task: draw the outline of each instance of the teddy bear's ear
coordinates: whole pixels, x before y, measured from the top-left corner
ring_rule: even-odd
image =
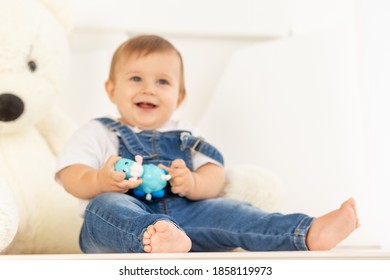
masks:
[[[73,1],[65,0],[37,0],[37,2],[41,2],[49,11],[53,13],[53,14],[64,28],[67,31],[71,31],[69,30],[73,27],[72,6]]]

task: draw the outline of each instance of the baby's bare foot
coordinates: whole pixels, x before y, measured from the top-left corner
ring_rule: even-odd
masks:
[[[351,198],[341,205],[340,208],[315,219],[312,224],[307,234],[306,241],[309,250],[329,250],[333,248],[343,240],[351,233],[360,226],[357,216],[355,206],[355,200]]]
[[[148,226],[144,233],[143,241],[144,247],[144,251],[150,253],[183,253],[188,252],[191,248],[192,243],[188,236],[184,232],[178,228],[172,223],[164,220],[160,220],[153,225]]]

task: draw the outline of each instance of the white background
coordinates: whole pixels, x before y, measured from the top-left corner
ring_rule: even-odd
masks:
[[[164,36],[175,44],[184,56],[188,99],[177,115],[209,130],[213,125],[213,117],[209,110],[215,107],[224,85],[223,77],[232,57],[255,44],[265,45],[257,47],[272,54],[273,45],[288,56],[291,46],[301,47],[303,51],[324,42],[323,46],[328,48],[329,54],[340,56],[340,66],[334,56],[319,61],[326,64],[329,60],[329,73],[336,71],[338,66],[348,70],[348,81],[339,80],[326,85],[327,77],[320,77],[319,81],[332,97],[321,108],[326,112],[318,117],[325,119],[323,125],[331,131],[342,129],[341,135],[331,135],[328,139],[339,139],[338,147],[343,148],[340,154],[332,148],[320,145],[315,137],[311,143],[312,131],[304,120],[296,133],[309,142],[308,163],[296,158],[297,143],[286,141],[281,148],[280,136],[291,126],[281,126],[277,123],[265,123],[273,129],[266,147],[256,147],[256,138],[247,142],[264,157],[253,163],[272,170],[281,180],[286,191],[285,212],[300,211],[316,215],[337,207],[339,202],[350,194],[358,198],[362,227],[345,245],[390,247],[390,226],[387,221],[390,176],[388,171],[390,155],[389,142],[389,95],[390,35],[387,29],[389,23],[390,3],[384,0],[263,0],[189,1],[79,0],[74,2],[74,27],[69,35],[72,54],[72,67],[65,94],[60,97],[60,103],[78,125],[94,117],[115,113],[104,93],[104,83],[113,51],[127,36],[142,33],[156,33]],[[291,90],[291,104],[297,112],[302,112],[311,106],[310,100],[316,100],[316,92]],[[276,57],[262,58],[264,74],[278,66],[285,69],[288,65]],[[235,126],[248,131],[256,124],[241,122],[239,116],[235,116]],[[238,156],[224,147],[224,152],[228,163],[235,164]],[[289,80],[288,72],[273,70],[280,80]],[[260,116],[272,115],[273,110],[264,108]],[[245,83],[245,70],[236,78]],[[215,135],[210,135],[218,146],[220,139]],[[256,94],[248,97],[252,102],[256,102]],[[249,93],[239,92],[243,99]],[[282,90],[277,88],[274,94],[280,94]],[[344,126],[334,120],[345,122]],[[221,114],[228,113],[221,109]],[[281,157],[278,162],[276,155]]]

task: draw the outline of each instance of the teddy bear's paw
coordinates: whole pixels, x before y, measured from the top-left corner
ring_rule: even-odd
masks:
[[[284,196],[284,192],[278,179],[272,172],[254,165],[243,164],[228,167],[226,173],[226,181],[223,196],[229,198],[235,199],[248,202],[255,206],[267,211],[277,211],[281,206]]]
[[[12,194],[10,190],[4,181],[0,177],[0,238],[0,252],[3,252],[12,241],[17,231],[19,222],[19,218],[18,214],[17,207]]]

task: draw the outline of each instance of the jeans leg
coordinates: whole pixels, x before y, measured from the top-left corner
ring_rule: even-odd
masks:
[[[86,210],[83,224],[80,235],[80,246],[83,252],[87,253],[144,252],[142,243],[143,233],[148,226],[161,219],[169,220],[177,224],[172,218],[166,215],[153,213],[148,206],[131,196],[125,194],[115,193],[104,193],[94,198],[88,205]]]
[[[304,214],[290,214],[286,215],[278,213],[268,213],[261,210],[246,203],[220,198],[193,202],[189,201],[183,202],[185,205],[173,212],[173,216],[176,220],[191,239],[193,244],[191,251],[224,251],[238,247],[252,251],[284,251],[307,250],[305,239],[307,231],[311,224],[313,219]]]

